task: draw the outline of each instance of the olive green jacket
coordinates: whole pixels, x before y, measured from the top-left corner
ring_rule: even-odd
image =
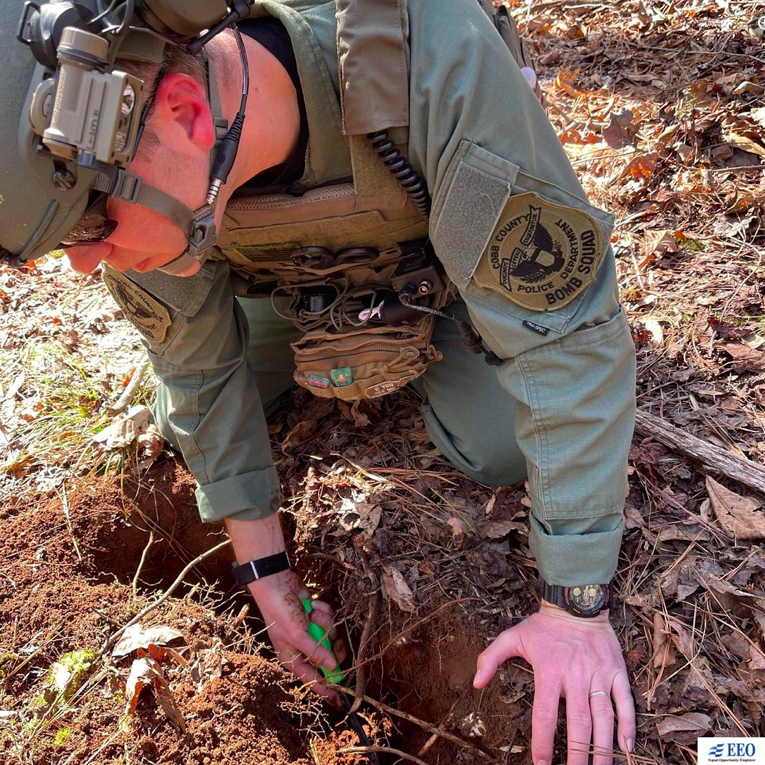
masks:
[[[562,585],[609,581],[616,568],[623,526],[627,454],[634,423],[634,349],[627,323],[619,305],[610,244],[612,217],[590,206],[555,133],[499,35],[475,0],[409,0],[410,86],[409,159],[426,180],[434,202],[429,231],[437,254],[464,298],[475,325],[502,362],[497,369],[501,384],[517,402],[516,436],[527,459],[532,502],[530,544],[544,579]],[[281,497],[262,408],[247,357],[247,324],[234,296],[226,261],[211,262],[173,299],[172,276],[164,296],[173,324],[150,349],[154,367],[172,402],[168,416],[187,463],[196,478],[202,519],[259,519],[277,510]],[[604,259],[592,285],[555,310],[529,310],[491,280],[491,267],[480,267],[501,216],[511,213],[518,196],[532,192],[566,219],[596,225]],[[292,36],[308,114],[310,138],[305,187],[350,176],[347,140],[342,135],[338,85],[334,1],[256,2],[255,15],[278,14]]]

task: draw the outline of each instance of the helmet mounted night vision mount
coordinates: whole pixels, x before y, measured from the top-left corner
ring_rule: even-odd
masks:
[[[160,269],[174,275],[205,261],[217,239],[214,217],[217,195],[232,169],[241,137],[249,80],[246,50],[235,23],[249,14],[255,0],[50,0],[45,3],[25,2],[19,20],[15,39],[27,46],[37,62],[19,128],[19,163],[29,165],[49,202],[43,206],[37,199],[38,219],[6,248],[0,244],[0,258],[17,267],[61,244],[86,211],[94,208],[94,200],[105,195],[150,208],[170,218],[187,233],[188,247],[182,255]],[[194,211],[164,191],[149,185],[127,169],[136,153],[151,103],[144,81],[118,68],[117,59],[161,64],[165,45],[181,46],[194,55],[200,53],[207,42],[229,26],[233,28],[242,62],[243,80],[241,104],[230,128],[223,119],[214,71],[207,60],[207,86],[217,137],[212,159],[206,204]],[[0,243],[4,237],[5,220],[0,225]]]

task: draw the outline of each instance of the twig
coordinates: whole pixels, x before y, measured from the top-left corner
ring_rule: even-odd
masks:
[[[381,711],[391,715],[397,716],[420,727],[429,732],[436,734],[442,738],[468,750],[485,760],[491,761],[495,760],[491,755],[458,737],[410,714],[399,710],[384,703],[365,695],[362,697],[363,701]],[[352,690],[337,685],[335,689],[348,695],[355,695]]]
[[[214,547],[201,554],[188,563],[168,589],[155,601],[146,607],[121,628],[111,635],[104,647],[103,651],[106,652],[126,630],[126,629],[142,619],[167,599],[182,582],[185,577],[192,568],[216,552],[231,544],[231,540],[227,539]]]
[[[154,541],[153,531],[150,531],[149,538],[147,543],[143,551],[132,582],[132,588],[134,599],[137,595],[137,587],[140,575],[146,559],[148,552]]]
[[[651,437],[675,451],[699,463],[706,472],[721,474],[765,496],[765,468],[750,460],[736,455],[728,451],[683,431],[663,419],[644,411],[637,411],[635,432],[643,436]]]
[[[442,611],[451,606],[470,601],[478,600],[481,598],[473,597],[468,597],[450,601],[442,605],[434,611],[414,622],[388,641],[384,647],[378,652],[372,656],[363,660],[365,665],[382,657],[387,651],[392,646],[403,637],[424,623],[432,619]],[[348,671],[357,671],[362,662],[358,662]]]
[[[108,411],[112,414],[118,414],[128,409],[148,367],[149,361],[148,356],[145,356],[139,363],[128,384],[116,402],[113,406],[108,407]]]
[[[433,733],[421,748],[418,754],[419,757],[423,757],[433,745],[438,738],[437,734]],[[443,725],[448,724],[452,716],[455,707],[457,703],[456,699],[448,713],[439,724]]]
[[[415,756],[394,748],[382,746],[354,746],[345,748],[339,750],[339,753],[388,753],[421,765],[429,765]]]
[[[361,700],[366,687],[366,669],[365,662],[379,603],[379,580],[371,566],[365,549],[358,535],[354,540],[354,546],[371,586],[372,596],[367,611],[366,619],[360,640],[356,663],[358,667],[356,674],[355,693],[355,698],[349,711],[349,715],[357,712],[361,704]]]
[[[60,497],[67,527],[71,537],[75,551],[80,562],[83,560],[77,541],[75,537],[71,521],[69,505],[65,487],[62,486]]]
[[[348,714],[352,714],[358,711],[361,704],[363,694],[366,687],[366,674],[365,659],[376,616],[379,600],[379,596],[376,592],[370,601],[367,612],[366,619],[359,642],[359,650],[357,656],[357,662],[358,668],[356,673],[355,694],[355,698],[350,709]]]

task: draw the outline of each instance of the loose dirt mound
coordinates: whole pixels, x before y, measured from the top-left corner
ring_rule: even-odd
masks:
[[[216,572],[230,567],[230,554],[222,553],[188,576],[189,585],[197,581],[196,594],[183,600],[170,598],[140,623],[175,628],[183,637],[173,642],[181,659],[153,648],[185,726],[183,733],[172,724],[150,689],[139,694],[134,716],[126,717],[125,680],[137,653],[115,660],[101,653],[108,637],[150,603],[157,583],[169,584],[191,558],[219,541],[199,522],[193,502],[193,483],[179,465],[168,459],[141,482],[114,479],[95,483],[48,501],[19,500],[0,511],[2,572],[0,576],[0,710],[0,759],[5,763],[112,763],[129,756],[131,762],[238,765],[244,762],[281,764],[318,762],[311,754],[313,739],[321,740],[327,764],[337,748],[315,701],[298,693],[281,666],[259,654],[249,620],[237,615],[241,604],[235,600],[224,605],[204,581],[215,582]],[[74,663],[80,665],[61,694],[55,688],[56,675]],[[155,541],[144,555],[151,528]],[[357,762],[357,755],[347,755],[347,762]],[[140,580],[131,585],[140,565]]]

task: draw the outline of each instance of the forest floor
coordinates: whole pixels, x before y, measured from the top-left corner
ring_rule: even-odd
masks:
[[[162,450],[151,431],[115,430],[115,404],[144,366],[138,336],[109,297],[98,273],[85,277],[72,273],[64,258],[50,257],[21,272],[0,268],[0,761],[49,765],[104,763],[301,763],[324,765],[398,761],[529,763],[533,677],[527,664],[512,660],[484,692],[472,688],[476,656],[496,634],[534,612],[539,596],[527,535],[528,496],[524,485],[491,490],[457,473],[431,445],[411,390],[352,408],[293,391],[269,424],[285,496],[284,520],[293,556],[315,592],[332,601],[353,651],[352,663],[365,685],[360,717],[377,753],[362,752],[343,715],[325,708],[275,664],[255,608],[233,587],[225,533],[198,521],[192,480],[178,458]],[[759,736],[765,699],[765,483],[757,484],[765,455],[765,51],[757,20],[765,27],[765,2],[554,1],[509,4],[534,51],[550,117],[592,201],[616,215],[614,239],[621,291],[638,352],[638,409],[676,433],[695,437],[718,450],[704,460],[679,453],[649,424],[637,430],[630,456],[626,523],[611,619],[625,652],[638,714],[635,763],[694,763],[698,736]],[[130,395],[132,404],[149,404],[155,383],[148,374]],[[716,454],[738,458],[746,474],[738,484]],[[562,718],[554,762],[566,759]]]

